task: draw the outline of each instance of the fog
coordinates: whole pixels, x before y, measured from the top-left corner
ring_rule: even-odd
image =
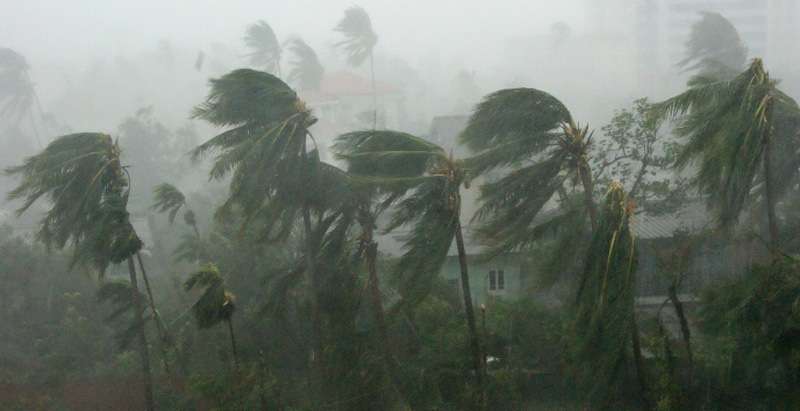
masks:
[[[656,410],[797,409],[800,377],[800,112],[800,5],[791,0],[359,0],[79,0],[0,0],[0,377],[0,410],[468,410]]]

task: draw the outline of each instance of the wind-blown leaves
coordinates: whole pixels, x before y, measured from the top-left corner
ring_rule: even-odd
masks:
[[[511,156],[511,160],[499,160],[489,165],[497,166],[524,158],[552,143],[562,124],[572,122],[571,114],[559,100],[546,92],[529,88],[503,89],[488,95],[477,106],[460,138],[461,142],[475,152],[495,149],[510,144],[517,144],[520,152],[517,156]]]
[[[259,20],[247,28],[244,39],[246,46],[252,51],[248,56],[251,65],[262,68],[268,72],[279,75],[280,71],[280,62],[282,54],[282,47],[270,25],[263,20]]]
[[[150,207],[160,213],[168,212],[168,218],[170,223],[173,223],[178,212],[186,203],[184,194],[174,186],[168,183],[162,183],[154,188],[155,198],[155,203]]]
[[[246,217],[244,225],[263,208],[268,200],[276,206],[287,207],[309,201],[306,197],[314,191],[309,184],[313,162],[318,161],[315,154],[306,152],[306,142],[309,127],[317,120],[292,89],[279,79],[266,73],[241,68],[211,82],[211,91],[206,102],[195,108],[195,116],[206,120],[216,125],[233,127],[194,149],[194,156],[201,156],[211,151],[218,151],[210,175],[214,180],[232,174],[229,199],[222,205],[222,211],[238,206]]]
[[[764,144],[767,138],[793,139],[798,131],[797,127],[800,111],[796,102],[777,89],[775,81],[771,80],[760,59],[755,59],[746,70],[730,80],[718,80],[708,77],[698,76],[690,84],[690,90],[653,106],[653,115],[657,118],[681,118],[676,133],[687,140],[678,156],[677,166],[682,167],[692,164],[698,164],[698,170],[693,180],[694,185],[708,197],[709,206],[716,211],[721,226],[729,226],[736,222],[750,194],[764,158]],[[791,162],[784,157],[782,163]]]
[[[120,263],[143,247],[131,224],[126,210],[129,184],[119,159],[120,148],[108,135],[99,133],[78,133],[59,137],[48,145],[40,154],[30,157],[21,165],[5,170],[9,175],[21,175],[21,182],[8,196],[10,200],[20,199],[24,201],[17,213],[24,213],[39,199],[45,197],[53,205],[41,221],[37,236],[46,246],[61,249],[69,243],[75,248],[72,264],[90,263],[103,273],[109,263]]]
[[[288,76],[288,81],[297,85],[298,89],[302,91],[315,91],[320,89],[320,85],[324,74],[324,68],[320,62],[316,53],[306,42],[299,38],[295,38],[289,41],[288,48],[294,54],[295,59],[290,62],[292,68]]]
[[[188,291],[197,288],[203,289],[202,294],[192,307],[192,312],[197,322],[199,328],[203,329],[212,327],[220,322],[229,320],[235,311],[235,297],[225,289],[224,281],[217,267],[212,263],[208,263],[201,266],[199,270],[191,274],[185,282],[183,287]]]
[[[341,33],[345,39],[335,44],[336,46],[342,48],[347,55],[348,63],[354,66],[359,66],[371,55],[378,38],[373,29],[370,17],[362,7],[354,6],[345,10],[345,15],[333,30]]]
[[[624,381],[619,377],[625,370],[624,364],[630,358],[627,349],[633,330],[634,318],[635,271],[637,262],[634,238],[629,225],[632,210],[620,183],[612,183],[604,202],[598,229],[593,235],[576,295],[575,322],[573,326],[576,369],[578,382],[589,390],[589,400],[597,404],[605,404],[608,398],[619,393],[620,384]]]
[[[686,56],[678,65],[687,71],[698,71],[702,75],[709,75],[722,79],[734,77],[746,64],[747,50],[733,24],[720,14],[712,12],[701,12],[702,19],[693,25],[686,46]]]

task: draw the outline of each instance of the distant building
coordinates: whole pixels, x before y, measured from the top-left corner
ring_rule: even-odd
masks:
[[[785,66],[800,57],[800,49],[793,43],[800,34],[800,4],[795,0],[609,0],[603,1],[587,0],[587,18],[590,30],[599,33],[615,33],[635,38],[635,57],[640,85],[649,93],[661,91],[666,88],[682,85],[677,64],[684,56],[685,45],[693,24],[701,19],[700,12],[715,12],[721,14],[735,26],[749,51],[749,57],[762,57],[770,67]],[[672,80],[671,84],[665,84],[665,79]]]

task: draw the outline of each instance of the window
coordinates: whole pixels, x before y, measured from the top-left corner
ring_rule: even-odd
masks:
[[[502,270],[498,270],[497,275],[497,289],[500,290],[504,290],[505,288],[504,271]]]
[[[489,290],[496,290],[497,288],[497,280],[496,271],[492,270],[489,273]]]

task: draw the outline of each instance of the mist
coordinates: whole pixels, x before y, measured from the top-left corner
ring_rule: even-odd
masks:
[[[791,0],[497,0],[366,0],[100,1],[0,1],[0,203],[0,405],[10,410],[613,410],[794,409],[797,405],[800,281],[800,104],[800,7]]]

